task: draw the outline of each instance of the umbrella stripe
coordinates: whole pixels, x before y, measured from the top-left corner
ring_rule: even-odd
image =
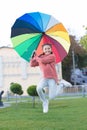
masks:
[[[52,36],[50,37],[56,40],[56,41],[60,43],[63,48],[64,48],[67,53],[68,53],[70,47],[70,43],[67,42],[67,41],[60,37]]]
[[[11,39],[13,37],[19,36],[18,35],[26,34],[30,33],[28,34],[35,33],[41,33],[41,32],[29,29],[30,28],[15,28],[17,29],[12,29]]]
[[[42,36],[37,36],[30,39],[25,41],[18,46],[15,47],[15,49],[21,56],[24,52],[27,53],[27,48],[29,48],[33,43],[34,45],[34,41],[36,46],[37,46],[36,40],[37,42],[38,40],[38,44],[40,41]]]
[[[53,42],[55,46],[56,43],[56,47],[57,45],[59,50],[63,49],[62,48],[68,53],[70,45],[67,41],[59,37],[57,37],[51,36],[51,37],[45,34],[43,37],[43,43],[46,43],[47,42],[52,44]],[[60,48],[61,45],[61,49]],[[53,37],[53,38],[52,39],[52,37]],[[39,47],[39,46],[38,45],[38,47]]]
[[[19,19],[24,21],[25,22],[26,22],[32,26],[33,26],[39,30],[42,31],[42,27],[38,24],[37,19],[38,15],[37,17],[37,13],[26,13],[27,14],[25,14],[21,17]],[[35,14],[33,15],[37,18],[36,19],[32,16],[33,14]],[[40,22],[40,21],[39,20],[39,22]]]
[[[22,57],[28,61],[29,62],[34,51],[38,46],[39,42],[40,42],[41,38],[37,39],[35,39],[37,40],[32,43],[34,44],[32,44],[27,48],[27,52],[25,52],[20,56]]]
[[[42,34],[36,33],[32,33],[30,34],[25,34],[19,35],[15,37],[11,38],[12,43],[13,41],[13,46],[14,48],[27,40],[28,40],[37,36],[42,36]]]
[[[67,54],[67,53],[63,47],[62,47],[60,43],[58,45],[58,42],[54,41],[56,40],[50,39],[50,41],[52,44],[52,49],[54,53],[56,56],[56,62],[59,62],[64,59],[64,58]]]
[[[42,31],[38,29],[32,25],[23,21],[18,21],[18,19],[14,25],[11,30],[12,30],[11,38],[12,37],[22,34],[27,33],[40,33]]]
[[[62,31],[67,32],[67,31],[63,25],[62,23],[60,23],[56,24],[56,25],[51,27],[51,28],[46,31],[46,33],[58,31]]]
[[[34,20],[35,21],[36,21],[43,33],[43,25],[41,17],[39,12],[35,12],[33,13],[29,13],[29,14]]]
[[[39,12],[35,12],[33,13],[29,13],[29,14],[38,24],[43,32],[45,32],[45,30],[47,26],[50,19],[51,15],[50,15],[43,13]]]
[[[59,24],[60,22],[57,20],[52,16],[51,17],[47,26],[45,30],[45,32],[55,25]]]
[[[45,32],[47,26],[50,20],[51,16],[51,15],[46,14],[42,13],[38,13],[40,14],[43,26],[42,25],[43,29],[43,32]]]
[[[60,37],[64,39],[69,43],[70,43],[70,41],[69,36],[67,32],[60,31],[56,31],[54,32],[47,32],[46,34],[50,36],[51,38],[51,36],[55,36]]]
[[[56,63],[60,62],[63,58],[63,56],[61,60],[61,57],[57,51],[56,47],[54,46],[52,46],[52,50],[56,57]]]
[[[13,27],[11,27],[15,29],[16,28],[28,28],[35,31],[39,31],[40,33],[41,30],[37,28],[37,27],[32,24],[22,20],[17,19]]]

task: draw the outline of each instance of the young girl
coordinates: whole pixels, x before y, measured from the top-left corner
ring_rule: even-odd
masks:
[[[35,52],[34,55],[32,58],[30,63],[31,67],[39,66],[41,70],[42,74],[42,78],[37,86],[37,92],[43,104],[43,113],[47,113],[48,111],[48,107],[49,103],[46,97],[44,92],[43,91],[44,88],[47,87],[49,88],[49,99],[51,99],[55,97],[56,95],[56,91],[58,80],[57,74],[55,66],[56,61],[55,56],[52,51],[52,45],[48,43],[44,44],[43,44],[42,48],[43,52],[43,54],[42,54],[38,57]]]

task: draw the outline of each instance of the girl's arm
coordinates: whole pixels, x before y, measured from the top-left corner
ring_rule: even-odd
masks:
[[[53,54],[49,54],[51,55],[48,55],[44,57],[36,57],[36,59],[38,62],[42,62],[44,64],[48,64],[54,62],[55,62],[55,55]]]
[[[39,66],[39,64],[34,57],[32,60],[31,58],[30,65],[32,67]]]

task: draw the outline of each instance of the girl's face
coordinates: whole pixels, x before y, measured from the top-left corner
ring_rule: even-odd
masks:
[[[51,54],[52,50],[51,46],[49,45],[44,45],[43,47],[43,51],[47,56],[47,54]]]

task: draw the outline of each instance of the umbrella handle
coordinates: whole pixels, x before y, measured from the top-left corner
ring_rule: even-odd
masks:
[[[33,58],[36,54],[36,50],[35,50],[32,55],[31,57]]]

